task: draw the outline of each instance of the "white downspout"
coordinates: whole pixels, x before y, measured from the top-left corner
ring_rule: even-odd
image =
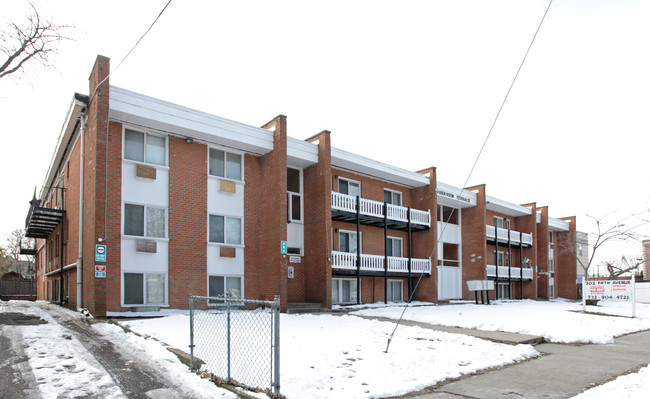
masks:
[[[79,215],[78,238],[78,258],[76,264],[77,278],[77,309],[83,309],[82,284],[83,275],[82,270],[83,262],[82,264],[83,252],[83,231],[84,197],[84,169],[85,159],[84,155],[85,147],[85,128],[87,119],[85,115],[82,114],[80,132],[80,160],[79,205]]]

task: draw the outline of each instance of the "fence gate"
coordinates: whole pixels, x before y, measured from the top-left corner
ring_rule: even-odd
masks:
[[[279,323],[280,299],[277,295],[274,301],[253,300],[230,297],[212,297],[190,296],[190,353],[192,370],[204,371],[228,383],[266,392],[273,397],[279,396],[280,381],[279,374]]]

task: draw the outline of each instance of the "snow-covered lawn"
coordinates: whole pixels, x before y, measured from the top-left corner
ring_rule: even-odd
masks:
[[[382,304],[354,311],[349,315],[281,315],[281,392],[289,398],[365,398],[396,395],[414,391],[453,377],[483,369],[511,363],[538,355],[534,348],[527,345],[511,346],[492,343],[462,335],[449,334],[416,327],[399,326],[388,350],[385,354],[388,337],[395,327],[393,323],[364,319],[353,316],[358,315],[399,318],[404,306],[394,305],[386,307]],[[559,300],[550,302],[524,301],[500,301],[488,306],[468,303],[440,306],[420,303],[408,308],[404,315],[405,319],[433,324],[540,335],[553,342],[611,343],[616,336],[650,328],[650,305],[637,304],[637,319],[629,318],[631,307],[629,303],[607,303],[601,302],[602,306],[586,308],[591,314],[582,314],[582,304]],[[185,314],[175,314],[164,318],[133,320],[121,322],[139,333],[152,336],[170,345],[183,349],[189,346],[189,317]],[[642,373],[632,375],[630,379],[648,378]]]
[[[513,346],[493,343],[468,336],[438,332],[418,327],[399,327],[387,354],[386,352],[387,338],[394,329],[394,324],[345,315],[293,315],[281,314],[281,393],[290,398],[366,398],[404,394],[429,386],[441,381],[486,368],[504,365],[538,356],[538,352],[530,345]],[[170,345],[183,349],[189,346],[189,316],[179,314],[159,319],[130,320],[121,322],[136,332],[156,338]]]
[[[610,382],[588,390],[583,393],[573,397],[572,399],[608,399],[612,398],[623,399],[646,399],[648,396],[648,388],[650,385],[650,367],[644,367],[636,373],[621,376]]]
[[[631,318],[632,308],[631,303],[615,302],[600,302],[598,306],[587,306],[587,314],[583,313],[581,303],[559,300],[547,302],[526,301],[502,301],[492,302],[490,306],[468,303],[440,306],[417,306],[409,307],[404,314],[404,319],[432,324],[477,329],[491,331],[503,331],[542,336],[548,341],[562,343],[589,343],[602,344],[613,343],[616,336],[643,330],[650,329],[650,304],[636,304],[636,318]],[[398,319],[405,308],[392,306],[394,307],[374,307],[353,312],[352,314]],[[620,317],[603,316],[595,313],[607,314]]]

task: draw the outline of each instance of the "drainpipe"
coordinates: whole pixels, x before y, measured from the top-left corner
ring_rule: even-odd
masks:
[[[84,199],[84,169],[85,159],[84,155],[85,145],[85,128],[87,119],[85,115],[82,115],[80,131],[80,170],[79,193],[80,191],[79,200],[79,215],[78,238],[78,256],[76,264],[77,278],[76,276],[77,284],[77,308],[79,309],[83,308],[82,289],[82,270],[83,262],[82,264],[83,250],[83,221]]]

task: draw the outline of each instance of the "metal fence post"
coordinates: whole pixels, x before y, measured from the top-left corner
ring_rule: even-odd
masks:
[[[229,383],[231,380],[231,316],[230,303],[227,298],[225,301],[226,305],[227,317],[227,379]]]
[[[278,398],[280,394],[280,306],[281,308],[280,300],[280,296],[276,294],[275,298],[275,302],[273,306],[274,330],[274,371],[272,384],[273,390],[273,395]]]
[[[194,372],[193,363],[194,341],[194,330],[193,309],[193,298],[191,294],[190,296],[189,306],[190,316],[190,370]]]

